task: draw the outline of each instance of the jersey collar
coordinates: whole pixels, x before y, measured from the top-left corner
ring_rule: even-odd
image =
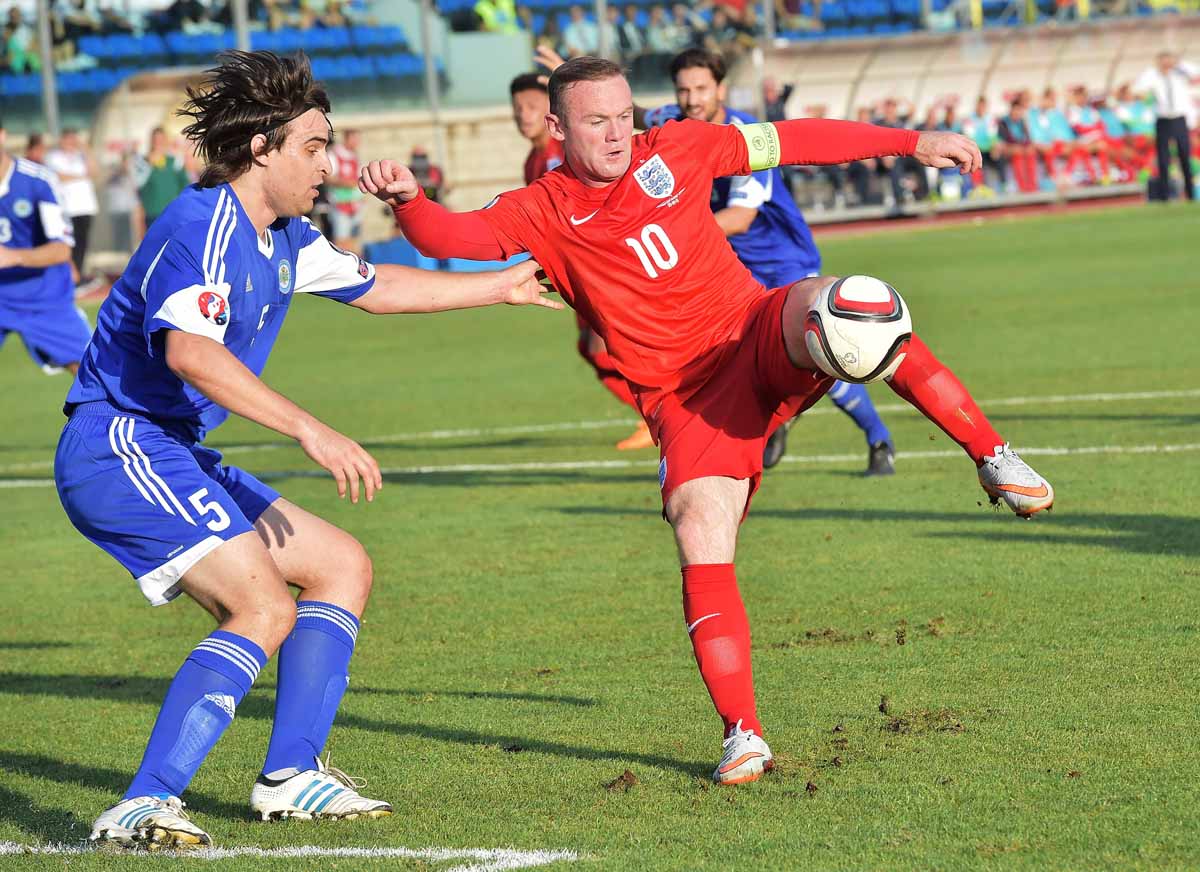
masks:
[[[16,168],[17,160],[18,159],[9,154],[9,168],[0,181],[0,197],[7,195],[9,191],[11,180]]]

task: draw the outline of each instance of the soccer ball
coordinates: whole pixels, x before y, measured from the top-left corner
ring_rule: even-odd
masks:
[[[903,360],[906,346],[912,335],[911,319],[906,305],[894,288],[884,282],[868,276],[857,275],[839,279],[821,291],[807,315],[804,331],[806,345],[810,355],[821,371],[840,380],[856,383],[868,383],[892,376]]]

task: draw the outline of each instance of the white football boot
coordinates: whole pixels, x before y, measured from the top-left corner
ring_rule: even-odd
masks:
[[[740,719],[723,742],[723,755],[713,775],[714,782],[723,785],[733,785],[755,781],[774,768],[773,756],[766,742],[752,730],[742,730]]]
[[[1054,501],[1054,491],[1048,482],[1025,462],[1006,444],[994,447],[994,455],[985,455],[983,464],[978,469],[979,482],[995,506],[1002,500],[1018,516],[1028,518],[1040,511],[1052,508]]]
[[[106,811],[95,822],[88,841],[98,845],[115,845],[126,848],[144,848],[148,850],[183,850],[209,846],[213,843],[210,836],[191,822],[183,810],[185,804],[177,797],[162,798],[146,796],[124,800]]]
[[[305,820],[320,819],[351,819],[360,817],[377,818],[392,814],[393,808],[386,802],[368,799],[357,792],[366,784],[364,780],[351,777],[316,758],[316,767],[279,781],[273,781],[264,775],[260,776],[252,790],[250,800],[252,810],[264,821],[292,818]]]

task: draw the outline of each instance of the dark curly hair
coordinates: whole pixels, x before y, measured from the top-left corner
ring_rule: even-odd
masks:
[[[268,51],[227,51],[218,56],[219,65],[207,71],[200,86],[187,88],[188,101],[178,113],[194,120],[182,131],[196,146],[207,165],[198,182],[203,188],[233,181],[258,162],[251,149],[251,140],[258,134],[266,135],[266,152],[279,149],[286,139],[288,123],[311,109],[330,113],[330,103],[324,88],[314,80],[308,58],[301,53],[286,58]]]

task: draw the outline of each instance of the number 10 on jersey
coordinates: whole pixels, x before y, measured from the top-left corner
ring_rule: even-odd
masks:
[[[656,279],[661,271],[666,271],[676,266],[678,262],[678,252],[665,232],[658,224],[649,224],[644,227],[640,235],[640,239],[632,237],[626,238],[625,242],[636,254],[649,278]]]

